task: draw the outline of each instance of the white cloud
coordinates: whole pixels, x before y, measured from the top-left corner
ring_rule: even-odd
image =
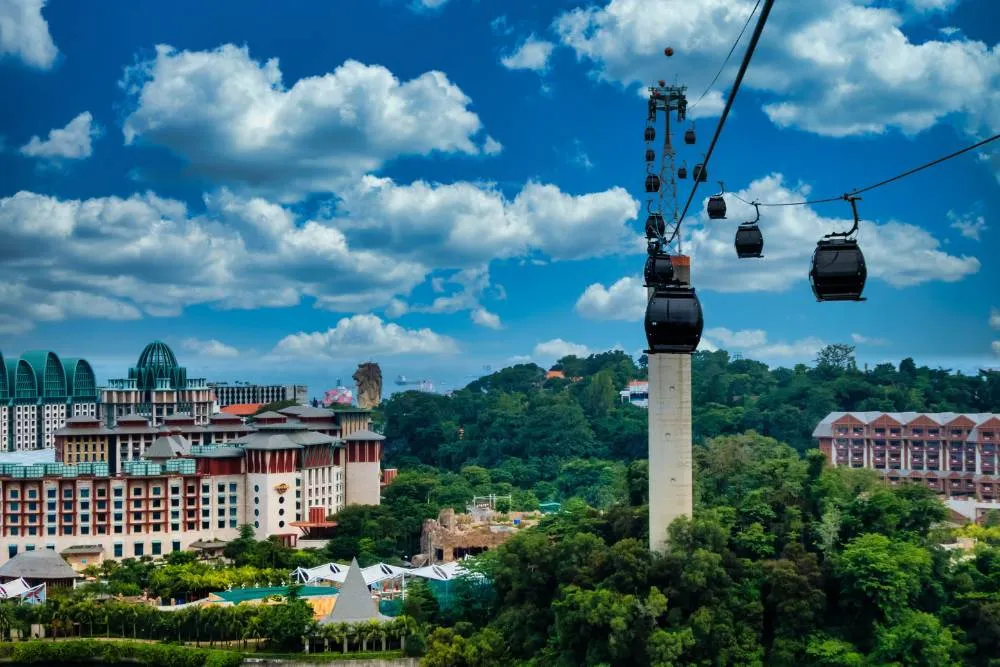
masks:
[[[598,193],[570,195],[553,185],[529,182],[510,200],[492,185],[468,183],[436,184],[419,181],[406,185],[395,184],[391,179],[366,176],[358,186],[343,191],[339,208],[348,219],[352,236],[367,247],[390,250],[417,260],[431,256],[439,266],[476,267],[493,258],[519,257],[539,250],[554,259],[580,259],[623,252],[643,252],[644,239],[627,224],[637,217],[639,205],[624,188],[616,187]]]
[[[408,312],[409,308],[408,304],[401,300],[393,298],[389,302],[384,310],[385,315],[390,319],[395,319],[400,317]]]
[[[586,357],[590,355],[590,349],[585,345],[568,342],[560,338],[556,338],[545,342],[540,342],[535,346],[533,354],[534,358],[558,360],[563,357],[572,355],[579,357]]]
[[[888,343],[884,338],[878,338],[868,337],[858,333],[852,333],[851,336],[852,342],[859,345],[883,345]]]
[[[795,285],[807,285],[810,259],[819,237],[833,231],[846,231],[853,222],[845,217],[822,217],[811,206],[793,206],[762,208],[761,227],[764,237],[764,260],[737,260],[733,245],[734,225],[708,221],[704,209],[707,198],[697,203],[697,218],[688,218],[685,230],[685,252],[691,256],[693,283],[699,287],[725,292],[784,291]],[[870,279],[878,279],[898,288],[912,286],[935,280],[955,282],[979,271],[980,263],[976,257],[950,254],[943,250],[939,241],[923,228],[894,220],[878,223],[865,217],[863,201],[858,209],[862,220],[858,239],[865,257]],[[776,203],[802,200],[811,194],[807,186],[788,187],[780,174],[773,174],[752,182],[746,189],[734,191],[742,199]],[[754,219],[754,208],[733,197],[727,197],[728,218],[733,221]],[[827,204],[823,211],[849,213],[847,202],[840,204]]]
[[[430,328],[416,329],[406,329],[394,323],[384,323],[377,315],[363,314],[341,319],[336,326],[324,332],[306,333],[302,332],[286,336],[275,346],[272,356],[279,357],[327,358],[355,358],[360,355],[381,356],[413,354],[432,355],[457,353],[458,349],[456,342],[449,337],[433,332]]]
[[[883,132],[892,127],[909,134],[923,131],[951,114],[964,114],[970,134],[985,127],[1000,128],[1000,48],[964,38],[914,40],[903,31],[903,22],[924,20],[917,14],[905,17],[895,9],[877,6],[869,0],[815,0],[805,3],[794,3],[771,15],[744,84],[762,93],[764,111],[780,127],[792,126],[822,135],[841,136]],[[664,76],[664,46],[675,48],[674,58],[690,91],[701,91],[710,81],[753,7],[753,0],[688,0],[682,3],[609,0],[599,7],[575,8],[558,16],[553,25],[562,43],[572,48],[579,59],[591,62],[599,78],[642,86]],[[920,9],[945,8],[947,0],[911,0],[910,6]],[[733,57],[719,81],[732,82],[741,59]],[[724,91],[729,83],[718,83],[717,90]]]
[[[532,363],[533,359],[531,355],[515,355],[510,357],[506,361],[506,363],[512,365]]]
[[[19,58],[28,65],[42,69],[50,69],[59,53],[51,37],[47,21],[43,18],[42,12],[47,0],[3,0],[0,4],[0,56],[11,55]]]
[[[970,213],[963,215],[959,215],[952,211],[948,211],[947,215],[948,219],[952,221],[950,227],[959,231],[962,236],[977,241],[981,241],[981,233],[989,229],[983,216]]]
[[[699,348],[711,351],[705,347],[706,343],[711,348],[721,348],[742,353],[753,358],[763,360],[795,360],[800,361],[813,359],[818,351],[826,344],[817,337],[809,337],[790,342],[770,343],[766,332],[760,329],[733,331],[723,327],[716,327],[705,331]]]
[[[991,347],[994,353],[998,356],[1000,356],[1000,340],[996,341],[992,341]]]
[[[503,145],[491,136],[487,135],[482,148],[483,153],[487,155],[497,155],[503,151]]]
[[[473,322],[477,325],[496,330],[502,329],[503,327],[500,317],[496,314],[489,311],[484,308],[480,307],[471,311],[470,316]]]
[[[22,154],[31,157],[54,159],[83,159],[92,155],[92,141],[102,135],[99,127],[93,124],[93,118],[89,111],[85,111],[77,116],[64,127],[50,130],[47,140],[43,140],[38,136],[34,136],[19,150]]]
[[[622,278],[606,289],[601,283],[592,283],[578,299],[574,309],[584,318],[599,320],[615,320],[638,321],[644,318],[648,300],[647,289],[640,278],[628,276]]]
[[[430,9],[432,10],[441,8],[451,0],[415,0],[415,7],[423,9]]]
[[[989,322],[989,326],[995,330],[1000,330],[1000,309],[995,308],[991,308]]]
[[[122,84],[133,107],[123,126],[126,145],[141,141],[162,146],[185,158],[197,173],[217,181],[250,187],[259,193],[275,193],[292,200],[311,192],[337,191],[345,178],[354,179],[401,155],[428,155],[434,152],[469,154],[496,153],[500,144],[487,138],[483,147],[472,138],[483,128],[479,117],[467,108],[472,101],[440,71],[430,71],[403,83],[384,67],[348,60],[330,73],[300,79],[286,89],[277,59],[260,62],[252,59],[248,49],[227,44],[210,51],[179,51],[167,45],[157,45],[155,57],[127,69]]]
[[[954,8],[961,0],[903,0],[907,7],[920,12],[949,11]]]
[[[513,33],[514,29],[513,27],[509,25],[507,20],[506,15],[500,15],[491,21],[490,24],[491,29],[495,34],[502,35],[508,35]]]
[[[548,41],[539,39],[532,33],[510,54],[501,58],[501,64],[508,69],[515,70],[525,69],[541,73],[547,71],[549,64],[548,62],[554,48],[554,44]]]
[[[575,151],[571,161],[576,164],[589,171],[594,167],[594,164],[587,153],[583,149],[582,142],[578,139],[574,139],[574,147]]]
[[[182,341],[182,347],[187,350],[191,351],[200,356],[218,358],[231,358],[238,357],[240,353],[237,348],[227,345],[216,339],[203,340],[194,338],[187,338]]]

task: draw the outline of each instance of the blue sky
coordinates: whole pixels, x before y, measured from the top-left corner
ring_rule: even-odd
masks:
[[[215,379],[306,382],[317,395],[369,358],[380,362],[387,377],[427,378],[442,388],[460,386],[485,368],[530,358],[546,366],[563,352],[642,349],[644,176],[640,87],[660,77],[687,84],[693,102],[714,76],[754,4],[748,0],[569,1],[383,0],[376,2],[182,1],[163,3],[0,0],[0,136],[0,349],[8,356],[39,347],[92,360],[101,379],[123,375],[149,339],[165,339],[191,371]],[[835,195],[871,183],[1000,131],[1000,7],[992,0],[816,0],[777,4],[709,168],[711,178],[742,197],[774,202]],[[864,196],[861,241],[871,268],[865,303],[816,304],[807,283],[808,259],[819,235],[846,223],[847,203],[764,209],[765,260],[737,262],[731,245],[735,224],[752,212],[731,197],[729,221],[708,223],[701,189],[683,235],[706,316],[705,346],[719,346],[778,365],[810,360],[822,343],[854,342],[861,362],[902,359],[967,370],[1000,364],[1000,273],[997,266],[1000,152],[967,155]],[[695,111],[699,142],[679,155],[691,167],[705,150],[743,47]]]

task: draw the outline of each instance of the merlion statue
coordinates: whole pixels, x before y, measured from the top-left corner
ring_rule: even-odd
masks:
[[[359,365],[357,371],[352,376],[357,386],[357,398],[358,406],[362,408],[374,408],[380,404],[382,392],[382,373],[378,364],[373,362],[366,362]]]

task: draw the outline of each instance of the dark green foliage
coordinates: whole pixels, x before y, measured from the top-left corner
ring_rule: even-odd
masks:
[[[237,667],[242,664],[243,658],[239,653],[219,650],[208,650],[179,646],[123,641],[100,641],[87,639],[57,642],[34,641],[0,644],[0,654],[18,664],[44,663],[49,664],[98,662],[108,664],[126,663],[162,667]]]

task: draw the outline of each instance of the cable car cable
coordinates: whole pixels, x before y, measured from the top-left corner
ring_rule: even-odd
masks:
[[[690,105],[689,110],[694,108],[710,91],[717,81],[741,40],[750,22],[760,5],[761,0],[757,1],[739,34],[726,57],[712,81],[706,88],[698,99],[694,103]]]
[[[775,0],[766,0],[757,22],[733,85],[703,163],[703,169],[707,169],[710,158],[726,121],[759,40],[768,17],[773,6]],[[699,179],[695,179],[689,196],[675,227],[668,243],[672,242],[679,234],[683,220],[692,201],[699,185]]]
[[[851,196],[857,195],[881,187],[958,156],[1000,139],[1000,133],[944,156],[938,158],[871,185],[857,189],[839,196],[821,199],[792,202],[770,203],[755,202],[760,206],[775,207],[808,205],[842,201]],[[733,193],[728,193],[742,202],[753,205],[754,202],[749,202]]]

